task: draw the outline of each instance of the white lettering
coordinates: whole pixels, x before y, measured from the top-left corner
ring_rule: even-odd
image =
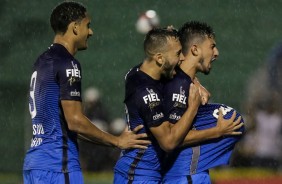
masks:
[[[187,97],[185,95],[173,93],[172,100],[172,101],[176,101],[182,103],[182,104],[186,104],[186,101]]]
[[[175,112],[174,114],[170,114],[169,118],[171,119],[178,120],[182,117],[181,116],[177,116]]]
[[[33,138],[31,141],[31,147],[35,147],[39,146],[42,142],[42,138]]]
[[[33,135],[40,135],[44,134],[44,129],[42,124],[35,124],[32,126],[33,130]]]
[[[143,99],[145,103],[146,104],[147,104],[148,98],[148,96],[144,96]]]
[[[29,109],[31,116],[32,119],[35,118],[35,117],[37,113],[35,99],[35,89],[36,85],[37,71],[35,71],[32,75],[31,79],[30,88],[30,96],[32,103],[33,104],[29,104]]]
[[[77,77],[81,78],[80,71],[79,69],[66,69],[66,76],[68,77],[72,76],[73,77]]]
[[[151,94],[144,96],[143,99],[146,105],[148,102],[148,101],[151,102],[156,102],[161,100],[159,99],[157,94],[155,93],[151,93]]]
[[[153,120],[156,120],[161,118],[164,117],[164,114],[162,113],[157,114],[156,112],[156,115],[153,116]]]
[[[223,116],[227,114],[229,112],[233,110],[233,108],[227,106],[227,107],[220,106],[222,107],[219,108],[214,110],[213,115],[216,119],[218,119],[219,113],[219,109],[223,110],[222,111]]]
[[[70,94],[72,96],[80,96],[80,92],[76,91],[71,91]]]

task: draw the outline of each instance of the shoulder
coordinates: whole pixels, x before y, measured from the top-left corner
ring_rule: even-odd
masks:
[[[162,89],[163,86],[161,82],[156,80],[154,80],[147,75],[145,74],[137,68],[135,67],[128,72],[125,78],[126,96],[126,98],[132,95],[137,93],[142,95],[145,94],[152,92],[155,93],[160,93]]]
[[[180,69],[176,69],[176,74],[172,79],[166,80],[164,82],[164,87],[167,89],[173,88],[177,88],[181,86],[188,89],[190,85],[192,82],[191,78]]]
[[[142,85],[147,83],[150,82],[149,78],[139,69],[139,65],[137,66],[136,66],[130,69],[125,76],[125,81],[126,85],[134,86],[135,87],[142,86]]]
[[[175,74],[177,75],[172,79],[168,81],[165,81],[164,84],[163,92],[164,98],[166,98],[170,96],[175,93],[187,96],[189,95],[189,90],[191,82],[192,82],[191,79],[186,76],[183,76],[179,74]]]

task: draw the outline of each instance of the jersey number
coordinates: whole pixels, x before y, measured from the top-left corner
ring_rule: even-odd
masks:
[[[37,114],[35,100],[35,89],[36,85],[37,71],[36,71],[32,74],[31,78],[30,87],[30,98],[29,109],[32,120],[36,115]]]
[[[228,112],[232,111],[232,108],[227,106],[227,107],[220,106],[222,107],[219,107],[223,110],[222,111],[223,116],[227,114]],[[213,113],[213,116],[218,119],[219,113],[219,109],[215,109]]]

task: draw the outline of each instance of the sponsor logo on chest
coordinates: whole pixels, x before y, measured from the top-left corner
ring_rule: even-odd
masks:
[[[158,93],[156,93],[151,89],[146,88],[146,90],[150,93],[148,95],[144,96],[143,95],[143,99],[145,103],[146,104],[147,104],[151,102],[159,102],[160,100],[157,94]]]
[[[182,85],[180,88],[180,93],[173,93],[172,97],[172,101],[174,102],[178,102],[182,104],[186,105],[187,97],[185,96],[185,92],[182,88]]]
[[[143,99],[146,105],[148,102],[150,103],[151,102],[159,102],[160,100],[157,94],[150,94],[145,96],[144,95]]]
[[[66,76],[69,77],[76,77],[81,78],[80,70],[78,69],[66,69]]]
[[[81,77],[81,72],[78,67],[76,63],[75,65],[73,61],[71,62],[73,67],[72,69],[66,69],[66,75],[70,84],[71,85],[76,82],[79,81],[80,81]]]
[[[161,111],[161,113],[155,113],[157,114],[153,116],[153,120],[157,120],[164,117],[164,115]]]
[[[80,92],[75,90],[76,91],[71,91],[70,94],[70,96],[76,96],[80,97]]]
[[[143,95],[143,99],[146,105],[147,103],[148,105],[148,106],[151,110],[158,106],[160,103],[160,97],[159,99],[158,94],[153,91],[153,89],[150,89],[146,88],[146,90],[147,90],[149,94],[148,94],[144,96]]]
[[[173,101],[180,102],[178,103],[186,104],[186,101],[187,97],[185,95],[173,93],[172,100]]]
[[[73,68],[71,69],[66,69],[66,76],[69,77],[74,77],[81,78],[81,73],[76,63],[75,65],[73,61],[71,61],[72,65]]]

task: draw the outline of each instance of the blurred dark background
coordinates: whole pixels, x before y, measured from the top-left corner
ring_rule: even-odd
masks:
[[[240,112],[248,117],[248,111],[244,106],[247,95],[247,90],[249,79],[260,67],[264,66],[269,52],[272,47],[282,40],[282,25],[281,21],[282,13],[282,1],[254,0],[247,1],[243,0],[177,0],[156,1],[148,0],[137,1],[129,0],[108,0],[104,1],[98,0],[81,0],[86,6],[92,18],[91,26],[94,32],[93,37],[89,39],[89,50],[77,53],[76,58],[81,62],[83,75],[83,89],[93,86],[98,88],[103,97],[103,103],[106,107],[108,112],[108,118],[113,119],[123,117],[124,108],[123,104],[124,86],[124,76],[129,68],[141,62],[144,56],[142,45],[144,36],[136,31],[135,24],[139,16],[145,11],[151,9],[156,11],[160,19],[160,26],[174,25],[178,29],[185,21],[193,20],[205,21],[213,27],[216,33],[217,46],[220,53],[219,59],[214,63],[210,76],[199,75],[201,82],[212,94],[211,101],[223,103],[235,108]],[[1,0],[0,13],[0,107],[0,120],[1,124],[0,133],[1,137],[0,142],[0,173],[21,173],[24,155],[29,145],[30,135],[27,133],[31,131],[27,99],[32,65],[39,54],[43,51],[52,43],[54,35],[49,25],[49,18],[51,10],[59,1],[50,0],[22,1]],[[258,85],[265,85],[263,82]]]

